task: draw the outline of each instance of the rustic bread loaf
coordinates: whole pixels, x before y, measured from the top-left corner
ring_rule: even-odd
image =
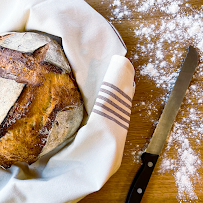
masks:
[[[0,166],[4,168],[8,168],[13,164],[20,162],[25,162],[29,164],[33,163],[41,156],[51,151],[63,143],[69,138],[73,136],[79,127],[83,118],[83,107],[82,98],[68,62],[61,47],[56,41],[49,37],[38,33],[30,32],[22,33],[8,33],[1,36],[0,43],[0,84],[2,84],[0,88],[0,97],[5,98],[0,104],[5,110],[0,112]],[[7,97],[11,102],[6,102]]]

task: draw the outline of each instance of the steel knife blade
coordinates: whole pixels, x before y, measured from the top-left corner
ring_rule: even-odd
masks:
[[[178,77],[171,93],[165,106],[154,132],[149,144],[147,148],[141,157],[142,161],[142,166],[138,171],[132,183],[129,191],[127,196],[126,203],[139,203],[142,198],[150,178],[156,163],[164,145],[168,135],[171,129],[185,94],[198,63],[198,56],[197,52],[193,46],[189,46],[187,55],[185,59]]]

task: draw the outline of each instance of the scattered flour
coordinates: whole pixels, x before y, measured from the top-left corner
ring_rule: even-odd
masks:
[[[111,10],[111,11],[114,16],[110,17],[110,20],[116,20],[114,19],[118,20],[118,19],[120,20],[126,17],[129,17],[131,15],[131,11],[128,9],[127,5],[123,4],[125,5],[122,5],[120,0],[114,0],[112,4],[110,4]]]
[[[188,200],[192,201],[199,200],[195,192],[195,183],[200,183],[201,181],[198,171],[201,167],[200,151],[199,152],[191,146],[190,142],[195,142],[196,145],[199,146],[201,145],[201,140],[203,133],[203,128],[200,117],[197,115],[200,113],[197,109],[193,108],[189,109],[188,108],[189,116],[182,119],[183,120],[175,123],[167,142],[166,150],[162,157],[162,161],[159,172],[164,173],[168,171],[173,171],[173,173],[178,190],[178,197],[177,197],[180,202]],[[177,149],[177,153],[169,156],[171,147]],[[190,87],[190,92],[194,92],[193,87]],[[185,99],[189,100],[189,96]],[[200,95],[202,93],[199,91]]]
[[[178,51],[179,44],[184,44],[186,48],[190,44],[197,48],[200,53],[201,58],[200,59],[201,63],[203,60],[202,56],[203,50],[203,27],[202,14],[199,13],[194,16],[178,15],[170,19],[163,19],[160,21],[161,25],[154,24],[148,25],[144,20],[143,23],[138,22],[134,29],[135,37],[140,37],[143,41],[148,42],[147,45],[143,45],[137,44],[136,50],[139,50],[142,56],[136,56],[139,58],[146,56],[150,56],[152,57],[151,61],[146,64],[140,66],[142,76],[143,75],[147,75],[154,79],[158,86],[162,86],[163,85],[170,90],[171,86],[171,82],[173,84],[176,79],[178,72],[169,73],[170,68],[174,67],[174,64],[178,61],[182,61],[183,52]],[[169,47],[166,54],[166,50],[164,48],[168,43]],[[158,33],[160,37],[158,39],[157,35]],[[171,56],[170,58],[166,58],[166,56]],[[187,44],[183,43],[187,40]]]
[[[131,54],[131,61],[136,62],[140,65],[136,68],[140,71],[140,75],[153,80],[157,87],[164,89],[169,92],[174,85],[179,72],[179,68],[184,59],[183,55],[189,45],[194,46],[198,51],[200,58],[200,63],[195,73],[199,77],[203,76],[203,4],[199,9],[193,7],[187,0],[113,0],[109,7],[111,14],[108,20],[117,21],[122,23],[121,19],[130,20],[132,15],[136,15],[138,20],[134,24],[134,37],[138,42]],[[203,125],[201,122],[202,113],[198,110],[200,105],[203,106],[203,100],[202,85],[195,80],[187,92],[184,104],[190,104],[191,108],[187,109],[188,115],[175,123],[167,142],[166,150],[162,157],[162,162],[160,168],[159,173],[165,173],[169,171],[173,173],[174,179],[178,190],[178,194],[177,198],[179,202],[189,201],[190,202],[198,201],[198,197],[195,191],[196,183],[201,182],[199,171],[201,167],[201,154],[198,149],[201,145],[201,141],[203,134]],[[152,103],[140,102],[140,108],[145,109],[147,113],[145,115],[150,119],[151,114],[156,111]],[[147,14],[152,17],[157,15],[157,13],[164,14],[155,21],[146,20],[142,17]],[[130,153],[134,158],[134,162],[139,162],[140,152],[135,150]],[[175,147],[177,153],[172,155],[169,152]],[[180,115],[185,113],[185,109],[183,105],[182,111],[180,108]],[[164,96],[161,100],[165,103],[168,97]],[[149,60],[143,64],[143,58],[148,58]],[[183,46],[184,51],[180,51],[180,45]],[[190,102],[197,100],[197,105]],[[195,142],[197,149],[194,149],[194,143]],[[167,51],[164,47],[169,47]]]

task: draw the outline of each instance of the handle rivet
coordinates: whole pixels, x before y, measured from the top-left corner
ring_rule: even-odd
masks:
[[[149,168],[153,167],[153,162],[148,162],[148,167],[151,167]]]
[[[142,193],[142,189],[140,188],[138,188],[137,191],[138,194],[141,194]]]

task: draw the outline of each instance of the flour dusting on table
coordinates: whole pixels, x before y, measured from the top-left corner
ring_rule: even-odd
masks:
[[[155,83],[156,87],[164,89],[169,93],[172,89],[178,75],[189,45],[194,46],[197,50],[200,57],[200,62],[197,68],[194,77],[203,77],[203,5],[199,8],[194,8],[190,5],[188,0],[127,0],[123,1],[117,0],[112,0],[109,6],[111,13],[109,20],[116,21],[122,23],[124,22],[120,20],[130,20],[132,15],[136,15],[138,20],[133,25],[134,38],[138,41],[130,58],[132,62],[137,62],[138,66],[136,69],[140,70],[140,76],[147,77]],[[199,174],[199,170],[201,167],[201,155],[198,149],[202,145],[203,127],[201,120],[202,115],[198,108],[203,105],[203,93],[201,83],[194,79],[188,90],[182,106],[179,111],[179,115],[183,115],[187,111],[187,117],[180,116],[181,120],[176,121],[170,135],[167,140],[165,153],[162,156],[162,161],[159,172],[161,174],[169,171],[173,173],[174,179],[178,190],[178,194],[177,198],[179,202],[189,201],[190,202],[198,201],[198,197],[195,191],[195,184],[201,182]],[[135,104],[149,112],[145,115],[150,119],[150,115],[157,110],[153,108],[153,103],[142,102],[141,104]],[[131,153],[135,162],[139,162],[140,152],[136,148]],[[163,103],[167,102],[168,94],[159,99]],[[169,152],[171,148],[175,148],[177,153],[170,156]],[[150,24],[150,16],[155,17],[159,14],[161,17],[157,18],[157,21],[152,20]],[[190,104],[190,109],[185,109],[184,104]],[[149,60],[143,64],[143,58],[148,58]],[[142,17],[147,15],[149,16],[147,20]],[[191,101],[197,101],[197,103],[191,103]],[[166,51],[165,47],[169,47]],[[197,146],[194,150],[193,146]],[[196,144],[191,145],[192,142]]]

